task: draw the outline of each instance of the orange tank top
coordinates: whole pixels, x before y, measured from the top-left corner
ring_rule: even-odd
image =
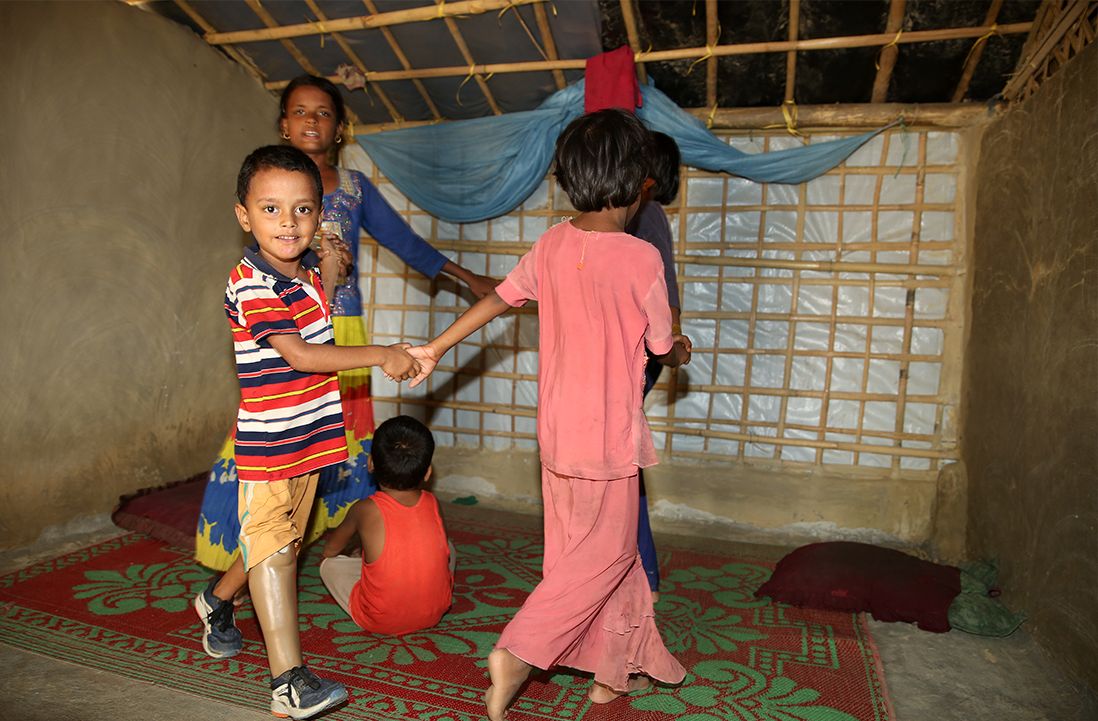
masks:
[[[449,549],[436,498],[424,490],[415,506],[404,506],[383,491],[371,496],[381,513],[384,522],[385,540],[381,556],[372,563],[363,562],[360,579],[353,588],[349,599],[353,621],[368,631],[391,635],[405,634],[434,626],[449,608],[452,600],[452,579],[449,568]]]

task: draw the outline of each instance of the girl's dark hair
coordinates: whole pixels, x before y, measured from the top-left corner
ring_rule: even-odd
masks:
[[[650,176],[655,182],[651,198],[662,205],[666,205],[674,201],[679,189],[681,156],[675,140],[668,135],[661,132],[652,132],[652,156]]]
[[[403,415],[388,419],[378,427],[374,434],[370,452],[374,467],[373,474],[378,486],[397,490],[416,489],[423,481],[431,464],[435,443],[430,430],[416,419]]]
[[[261,170],[272,168],[305,173],[315,186],[317,203],[321,202],[323,191],[322,181],[319,170],[314,162],[303,152],[289,145],[271,145],[258,148],[246,157],[238,174],[236,194],[239,201],[244,206],[253,177]]]
[[[334,84],[326,78],[305,74],[296,77],[290,81],[283,91],[280,98],[280,119],[287,117],[287,104],[294,90],[303,86],[312,86],[324,91],[331,99],[335,113],[337,124],[343,124],[346,119],[346,112],[342,95]]]
[[[581,212],[592,212],[610,208],[627,207],[636,200],[649,173],[650,135],[641,122],[631,113],[617,109],[606,109],[582,116],[569,124],[557,139],[554,157],[554,173],[560,186],[567,194],[573,206]]]

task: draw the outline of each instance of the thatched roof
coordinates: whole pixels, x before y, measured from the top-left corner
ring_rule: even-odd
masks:
[[[360,125],[401,124],[466,118],[531,109],[566,84],[582,78],[585,59],[626,44],[635,51],[640,71],[681,106],[713,120],[715,109],[766,109],[776,116],[779,105],[802,108],[838,104],[984,104],[1024,97],[1047,71],[1092,39],[1098,19],[1098,3],[1085,0],[530,0],[318,0],[290,1],[128,0],[188,26],[243,65],[274,92],[302,71],[334,77],[341,64],[354,68],[367,79],[366,91],[347,92],[347,101]],[[716,123],[730,124],[727,112]]]

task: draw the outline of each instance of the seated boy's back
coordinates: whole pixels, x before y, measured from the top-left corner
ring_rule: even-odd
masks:
[[[336,600],[360,627],[372,632],[399,635],[434,626],[451,605],[453,580],[446,534],[435,495],[418,487],[430,477],[430,457],[434,450],[429,431],[416,420],[403,416],[384,422],[375,435],[369,464],[381,490],[372,497],[356,502],[326,543],[320,576]],[[337,556],[356,537],[362,546],[362,557]]]

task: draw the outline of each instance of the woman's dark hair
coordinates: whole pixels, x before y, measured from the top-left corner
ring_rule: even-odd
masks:
[[[668,135],[661,132],[652,132],[652,156],[650,177],[656,182],[652,192],[652,199],[662,205],[666,205],[674,201],[679,189],[681,157],[676,141]]]
[[[346,119],[346,112],[343,99],[338,89],[332,82],[325,78],[306,74],[294,77],[284,89],[280,98],[280,119],[287,117],[287,104],[294,90],[303,86],[311,86],[320,89],[330,97],[334,107],[337,124],[342,125]]]
[[[246,157],[238,174],[236,194],[239,201],[244,206],[253,177],[261,170],[272,168],[305,173],[315,186],[317,203],[321,202],[323,195],[322,181],[319,170],[314,162],[303,152],[289,145],[271,145],[258,148]]]
[[[397,490],[416,489],[423,481],[431,464],[435,443],[430,430],[416,419],[403,415],[388,419],[375,430],[370,452],[373,462],[373,474],[378,486]]]
[[[554,173],[560,186],[567,194],[573,206],[581,212],[592,212],[610,208],[627,207],[636,200],[649,173],[650,135],[641,122],[631,113],[617,109],[606,109],[582,116],[571,122],[557,139],[554,157]]]

